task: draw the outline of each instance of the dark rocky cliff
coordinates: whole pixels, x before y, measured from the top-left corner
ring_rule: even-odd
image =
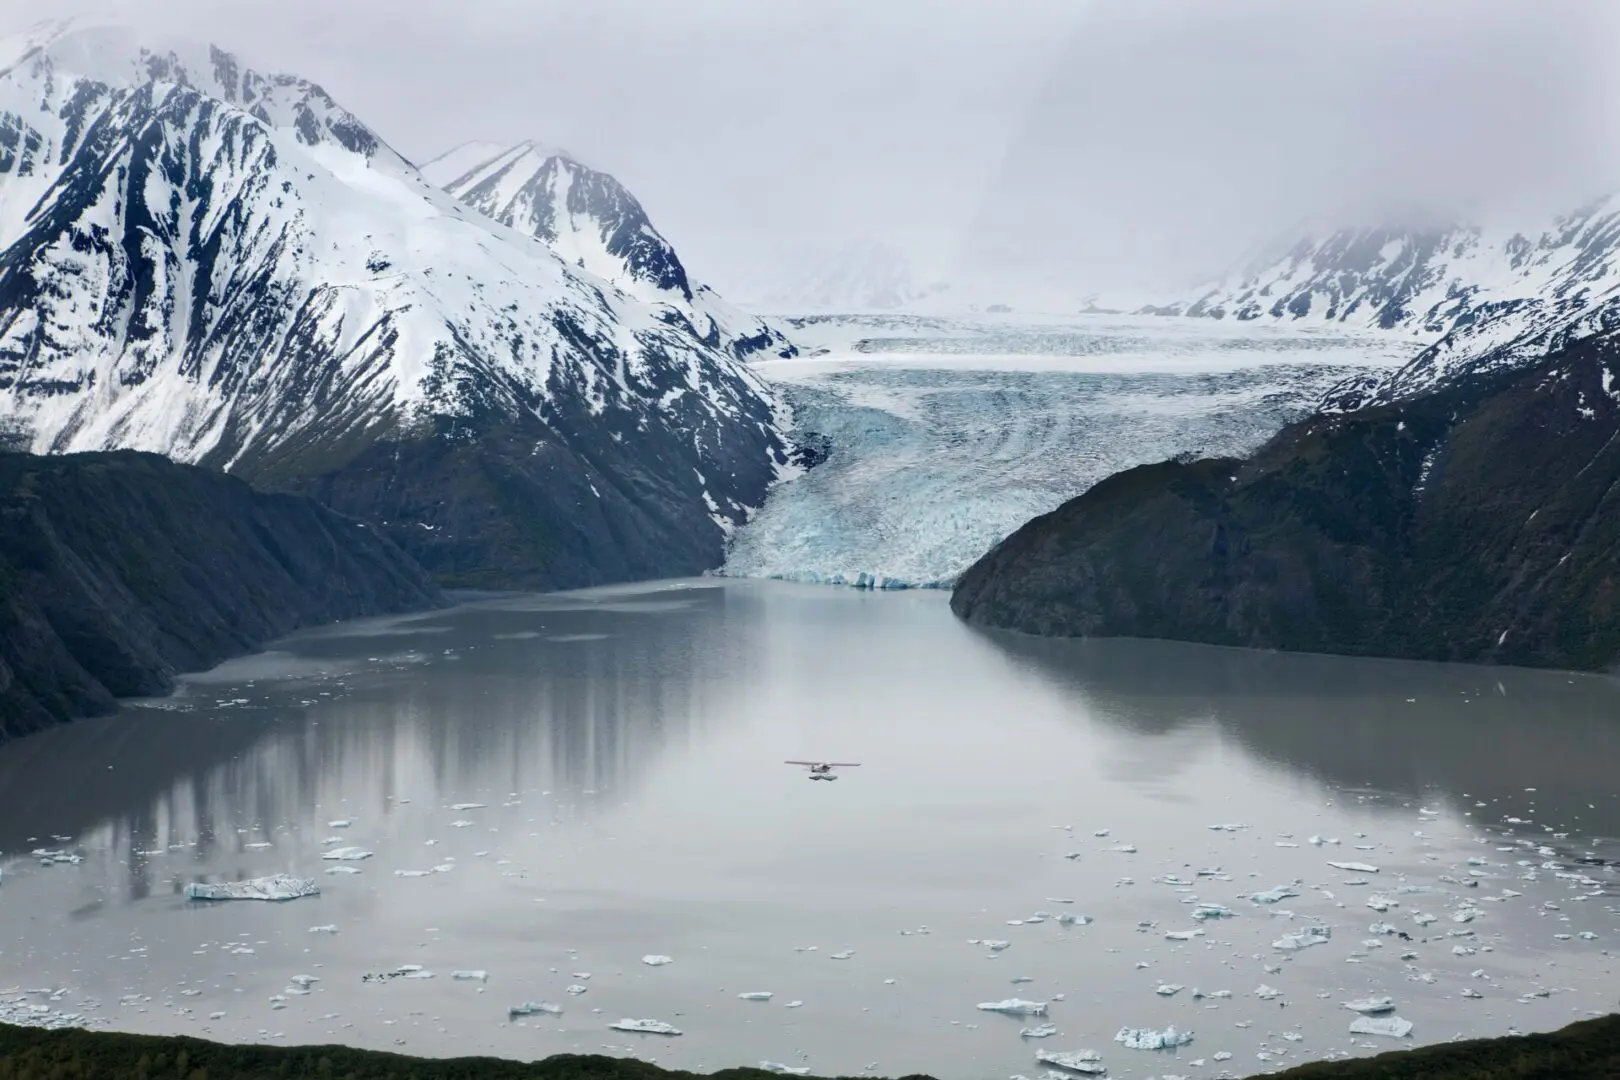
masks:
[[[962,575],[952,597],[953,611],[970,622],[1044,635],[1153,637],[1262,648],[1602,670],[1620,663],[1620,344],[1606,337],[1590,339],[1518,372],[1470,379],[1436,393],[1346,415],[1315,417],[1287,429],[1247,460],[1172,461],[1121,472],[1013,534]]]
[[[0,740],[72,718],[111,712],[117,697],[166,693],[177,672],[204,669],[304,625],[435,606],[443,599],[425,571],[374,529],[352,522],[303,497],[258,494],[239,479],[146,454],[120,452],[46,457],[0,452]]]

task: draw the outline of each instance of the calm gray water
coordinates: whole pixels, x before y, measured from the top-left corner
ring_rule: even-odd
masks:
[[[1115,1077],[1246,1075],[1311,1058],[1560,1025],[1616,1006],[1620,877],[1596,860],[1620,856],[1620,688],[1609,678],[1268,654],[1144,642],[1046,642],[982,634],[956,623],[938,592],[881,595],[772,582],[703,581],[483,602],[452,611],[324,629],[186,682],[179,696],[0,747],[0,1009],[23,1001],[127,1030],[527,1058],[607,1049],[701,1070],[768,1060],[827,1074],[929,1072],[948,1079],[1038,1074],[1035,1050],[1097,1049]],[[284,872],[318,879],[322,894],[283,903],[186,901],[184,884]],[[1350,1034],[1344,1000],[1388,993],[1416,1029],[1407,1041]],[[1020,1038],[1031,1024],[974,1008],[1010,996],[1048,1003],[1055,1036]],[[1176,1053],[1130,1050],[1113,1040],[1119,1028],[1174,1026],[1196,1036]],[[836,783],[813,783],[781,760],[804,756],[863,762]],[[685,1031],[679,1038],[621,1034],[607,1026],[623,1017],[663,1019]],[[1329,942],[1290,953],[1272,943],[1316,925],[1332,928]],[[561,1004],[564,1015],[508,1021],[508,1006],[532,999]],[[28,853],[41,846],[81,854],[82,863],[43,865]],[[1293,881],[1298,895],[1267,906],[1247,895]],[[320,858],[339,844],[376,852],[350,864]],[[361,981],[410,963],[434,978]],[[1234,917],[1195,921],[1197,902],[1228,905]],[[308,995],[287,992],[296,975],[317,976]],[[452,979],[454,970],[487,970],[487,982]],[[1336,870],[1329,861],[1373,864],[1378,872]],[[1411,943],[1370,928],[1381,921],[1411,935]]]

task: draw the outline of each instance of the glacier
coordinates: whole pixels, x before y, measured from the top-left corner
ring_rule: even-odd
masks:
[[[1120,469],[1181,454],[1241,454],[1308,411],[1327,389],[1356,371],[1388,371],[1410,356],[1410,344],[1384,336],[1293,332],[1147,317],[1041,319],[876,316],[788,320],[806,356],[757,365],[792,408],[795,438],[824,449],[826,461],[777,487],[733,538],[721,574],[880,589],[949,587],[963,570],[1008,533]]]

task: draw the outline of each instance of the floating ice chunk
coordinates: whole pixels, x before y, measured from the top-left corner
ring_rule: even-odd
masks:
[[[980,1003],[975,1007],[980,1010],[1000,1013],[1004,1015],[1024,1017],[1029,1016],[1047,1016],[1048,1004],[1045,1002],[1035,1002],[1022,999],[1013,998],[994,1002]]]
[[[1192,913],[1194,919],[1203,920],[1234,917],[1235,913],[1229,908],[1219,904],[1205,903],[1198,905]]]
[[[1204,936],[1204,931],[1197,929],[1182,931],[1171,931],[1165,932],[1164,936],[1167,940],[1178,941],[1191,941],[1199,937]]]
[[[560,1006],[544,1002],[529,1001],[509,1008],[509,1017],[515,1017],[535,1015],[543,1015],[562,1016],[563,1010]]]
[[[1282,996],[1282,991],[1265,984],[1261,984],[1255,992],[1255,996],[1261,1000],[1272,1000]]]
[[[1249,894],[1249,899],[1253,902],[1263,904],[1276,904],[1287,898],[1298,897],[1297,883],[1276,886],[1271,889]]]
[[[1370,864],[1359,862],[1347,862],[1329,861],[1326,865],[1346,872],[1363,873],[1380,873],[1380,868]]]
[[[403,870],[395,869],[394,876],[402,878],[418,878],[431,876],[432,870]]]
[[[1043,1051],[1036,1051],[1036,1058],[1039,1062],[1072,1072],[1090,1075],[1101,1075],[1107,1071],[1101,1062],[1101,1055],[1093,1050],[1082,1050],[1066,1052]]]
[[[1090,924],[1093,920],[1089,916],[1063,912],[1056,915],[1056,921],[1062,926],[1085,925]]]
[[[1392,907],[1399,906],[1399,902],[1381,894],[1375,894],[1366,899],[1366,906],[1381,913],[1386,912]]]
[[[1111,850],[1118,853],[1137,853],[1137,847],[1132,844],[1123,844],[1114,846]]]
[[[576,996],[586,993],[589,988],[582,984],[572,984],[565,989],[566,993]]]
[[[348,846],[331,849],[323,853],[322,858],[326,860],[341,861],[358,861],[373,857],[374,853],[364,848],[353,846]]]
[[[839,960],[846,960],[852,958],[854,954],[854,950],[845,950],[828,955],[830,959]]]
[[[753,992],[744,992],[737,995],[739,999],[747,1001],[760,1002],[769,1002],[773,996],[773,992],[765,991],[755,991]]]
[[[1402,932],[1398,926],[1385,922],[1376,922],[1369,925],[1369,933],[1377,935],[1390,936],[1398,935]]]
[[[612,1029],[620,1031],[671,1036],[678,1036],[682,1034],[681,1030],[668,1023],[653,1019],[635,1019],[625,1018],[608,1026]]]
[[[673,958],[666,955],[654,954],[649,954],[642,957],[642,962],[644,965],[657,967],[673,963]]]
[[[450,823],[450,827],[461,828],[471,827],[474,823],[473,821],[466,819],[459,819]]]
[[[1425,927],[1437,921],[1439,917],[1423,912],[1415,912],[1412,916],[1413,921],[1421,927]]]
[[[484,982],[488,980],[488,973],[484,970],[456,970],[451,973],[452,980],[465,981],[475,981]]]
[[[1482,999],[1484,995],[1470,988],[1464,988],[1459,992],[1461,997],[1472,999]]]
[[[328,822],[328,828],[349,828],[352,824],[352,820],[348,819],[337,819]]]
[[[1373,1035],[1394,1038],[1402,1038],[1408,1036],[1414,1028],[1412,1022],[1391,1014],[1382,1016],[1360,1016],[1350,1024],[1349,1030],[1351,1034]]]
[[[1146,1029],[1123,1028],[1115,1035],[1115,1040],[1130,1049],[1149,1050],[1171,1049],[1190,1044],[1193,1040],[1193,1033],[1181,1031],[1171,1026],[1162,1031]]]
[[[1046,1038],[1056,1034],[1058,1028],[1053,1024],[1048,1023],[1032,1027],[1022,1028],[1019,1033],[1021,1038]]]
[[[425,969],[421,965],[407,964],[383,973],[367,973],[362,976],[362,982],[385,982],[397,979],[409,979],[418,980],[435,978],[434,973]]]
[[[1231,823],[1229,824],[1216,824],[1208,826],[1209,831],[1235,832],[1252,827],[1241,823]]]
[[[339,931],[337,925],[333,924],[326,924],[328,925],[311,926],[308,932],[312,933],[329,934],[337,934]]]
[[[782,1008],[798,1008],[803,1006],[803,1002],[799,1000],[794,1000],[785,1004]]]
[[[1158,986],[1155,991],[1156,994],[1167,997],[1172,996],[1184,989],[1183,985],[1165,983]]]
[[[272,842],[264,841],[246,843],[244,847],[249,850],[263,850],[272,847]]]
[[[1466,905],[1454,910],[1451,916],[1453,922],[1460,923],[1465,923],[1470,922],[1481,914],[1480,910],[1470,905]]]
[[[1331,929],[1324,926],[1315,926],[1294,934],[1284,935],[1272,943],[1274,948],[1285,951],[1296,951],[1313,946],[1328,943],[1331,937]]]
[[[985,939],[972,943],[981,944],[993,952],[1000,952],[1010,947],[1011,942],[1004,940]]]
[[[1598,935],[1596,933],[1589,931],[1582,931],[1577,936],[1583,940],[1596,940]]]
[[[363,873],[360,868],[344,865],[325,868],[324,873],[328,875],[353,875]]]
[[[303,974],[292,976],[289,980],[289,984],[301,990],[306,991],[315,983],[321,981],[319,977]]]
[[[1343,1002],[1343,1007],[1363,1015],[1373,1015],[1391,1012],[1395,1009],[1395,1003],[1392,997],[1386,996],[1376,996]]]
[[[267,877],[241,881],[212,883],[194,882],[186,885],[185,894],[188,899],[210,901],[245,900],[282,901],[317,895],[321,892],[314,881],[285,874],[278,874]]]
[[[758,1064],[758,1068],[770,1072],[783,1075],[803,1076],[808,1075],[810,1071],[809,1067],[793,1067],[782,1063],[765,1060],[761,1060]]]
[[[452,804],[449,809],[457,812],[485,808],[486,804],[472,802]]]

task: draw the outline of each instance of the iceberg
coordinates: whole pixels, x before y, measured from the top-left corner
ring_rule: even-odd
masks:
[[[509,1008],[509,1018],[534,1015],[541,1015],[560,1016],[564,1012],[560,1006],[544,1002],[529,1001]]]
[[[1455,910],[1451,915],[1452,921],[1460,924],[1470,922],[1481,914],[1480,910],[1472,906],[1465,905]]]
[[[1391,1014],[1383,1016],[1360,1016],[1350,1024],[1349,1031],[1353,1034],[1373,1035],[1394,1038],[1402,1038],[1408,1036],[1414,1028],[1412,1022]]]
[[[669,956],[656,954],[649,954],[642,957],[642,964],[649,966],[662,966],[672,963],[673,959]]]
[[[1235,912],[1220,904],[1205,903],[1197,906],[1192,914],[1193,919],[1202,920],[1235,917]]]
[[[999,952],[1010,947],[1011,941],[986,939],[974,943],[981,944],[993,952]]]
[[[185,896],[191,900],[214,901],[242,900],[285,901],[319,894],[320,890],[314,881],[285,874],[278,874],[267,877],[241,881],[212,883],[194,882],[185,887]]]
[[[1370,864],[1358,862],[1347,862],[1329,861],[1326,865],[1343,871],[1359,873],[1380,873],[1379,867]]]
[[[1177,1030],[1173,1025],[1162,1031],[1146,1029],[1123,1028],[1115,1035],[1115,1040],[1130,1049],[1147,1050],[1171,1049],[1190,1044],[1193,1040],[1193,1033]]]
[[[485,808],[486,804],[471,802],[452,804],[448,809],[459,812],[468,810]]]
[[[764,1002],[768,1002],[773,997],[773,993],[768,991],[757,991],[753,992],[744,992],[737,995],[739,999],[747,1001]]]
[[[980,1010],[1000,1013],[1011,1016],[1047,1016],[1048,1003],[1044,1002],[1035,1002],[1014,998],[995,1002],[980,1003],[975,1007]]]
[[[1282,996],[1282,991],[1265,984],[1261,984],[1255,992],[1255,996],[1261,1000],[1272,1000]]]
[[[810,1071],[808,1067],[794,1067],[781,1063],[765,1060],[761,1060],[758,1064],[758,1068],[770,1072],[783,1075],[803,1076],[808,1075]]]
[[[1179,992],[1184,988],[1182,984],[1172,984],[1166,983],[1160,985],[1156,988],[1155,993],[1161,996],[1173,996]]]
[[[1031,1027],[1022,1028],[1019,1033],[1021,1038],[1045,1038],[1056,1034],[1057,1030],[1055,1025],[1048,1023],[1031,1028]]]
[[[1331,937],[1331,928],[1322,926],[1308,928],[1298,933],[1284,935],[1272,943],[1274,948],[1285,951],[1296,951],[1313,946],[1328,943]]]
[[[348,846],[330,849],[321,855],[324,860],[346,861],[357,861],[372,857],[374,853],[361,847]]]
[[[617,1031],[674,1036],[678,1036],[682,1034],[681,1030],[665,1022],[653,1019],[635,1019],[625,1018],[608,1026]]]
[[[1395,1003],[1392,997],[1386,996],[1378,996],[1341,1003],[1345,1008],[1363,1015],[1373,1015],[1391,1012],[1395,1009]]]
[[[1204,936],[1204,931],[1197,929],[1182,931],[1169,931],[1165,932],[1164,936],[1167,940],[1176,941],[1191,941],[1199,937]]]
[[[1101,1075],[1107,1071],[1101,1062],[1101,1056],[1096,1050],[1083,1050],[1066,1052],[1036,1051],[1036,1059],[1041,1063],[1072,1072],[1090,1075]]]
[[[1280,902],[1284,899],[1300,896],[1296,887],[1297,883],[1280,885],[1268,890],[1253,893],[1248,896],[1253,903],[1268,904],[1275,904]]]
[[[1366,906],[1381,913],[1386,912],[1392,907],[1399,906],[1399,902],[1381,894],[1374,894],[1366,900]]]

